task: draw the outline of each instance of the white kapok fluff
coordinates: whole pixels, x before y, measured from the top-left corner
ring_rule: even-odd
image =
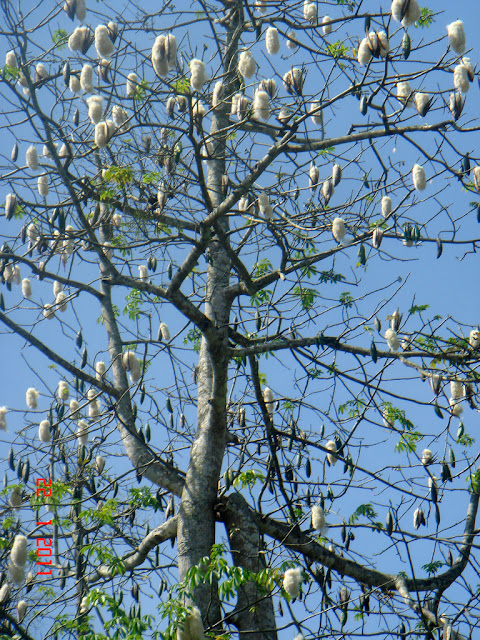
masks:
[[[337,452],[336,444],[332,439],[325,444],[325,448],[326,448],[328,452],[326,455],[327,459],[331,466],[334,466],[338,460],[338,457],[335,455]]]
[[[269,387],[265,387],[264,391],[263,392],[263,397],[266,408],[270,416],[270,418],[272,418],[274,413],[274,396],[272,391]]]
[[[1,407],[0,408],[0,431],[7,431],[7,424],[6,415],[8,411],[7,407],[3,406]]]
[[[422,191],[425,190],[427,185],[425,172],[423,166],[415,164],[412,170],[412,179],[414,188],[418,191]]]
[[[169,329],[166,323],[161,323],[160,326],[160,333],[162,341],[167,342],[171,340],[170,330]]]
[[[5,63],[5,65],[15,68],[19,67],[18,66],[17,60],[15,54],[13,50],[6,52]]]
[[[393,0],[391,7],[391,15],[395,21],[399,22],[401,21],[403,26],[409,26],[415,23],[419,19],[421,15],[421,11],[417,0],[410,0],[408,7],[402,20],[402,16],[404,3],[404,0]]]
[[[66,381],[60,380],[58,384],[58,395],[59,399],[63,400],[67,400],[69,397],[69,387]]]
[[[109,32],[107,26],[103,25],[98,25],[95,30],[95,38],[94,42],[98,57],[106,59],[110,59],[114,51],[114,45],[110,39]]]
[[[70,402],[69,406],[70,412],[70,418],[73,419],[77,419],[79,415],[79,406],[80,406],[78,401],[74,399],[73,398]]]
[[[256,70],[257,65],[253,56],[249,50],[241,52],[239,57],[238,66],[238,70],[244,78],[249,79],[252,77]]]
[[[177,628],[177,640],[204,640],[204,629],[201,617],[201,613],[197,607],[191,607],[188,613],[181,624]]]
[[[416,92],[414,97],[414,101],[415,107],[418,113],[422,117],[424,117],[428,111],[430,104],[430,96],[428,93]]]
[[[323,36],[326,36],[332,33],[332,26],[331,19],[328,15],[325,15],[322,20],[322,32]]]
[[[93,83],[93,69],[91,65],[85,64],[82,68],[80,76],[80,83],[82,90],[86,93],[93,93],[95,89]]]
[[[303,12],[304,18],[307,21],[314,26],[317,22],[318,15],[317,8],[316,4],[312,2],[304,2]]]
[[[45,197],[48,195],[49,191],[49,180],[47,174],[42,174],[44,175],[39,176],[37,182],[37,186],[38,192],[41,197]]]
[[[26,536],[19,534],[17,534],[14,539],[14,542],[10,554],[10,560],[15,566],[23,568],[26,564],[28,557],[28,541]]]
[[[334,238],[338,243],[342,243],[345,237],[346,233],[345,223],[343,219],[338,217],[333,220],[332,225],[332,234]]]
[[[17,612],[17,622],[20,623],[22,622],[26,614],[27,606],[27,604],[25,600],[20,600],[17,604],[16,608]]]
[[[29,409],[33,410],[37,409],[38,405],[37,400],[39,396],[39,392],[34,388],[28,388],[26,392],[26,404]]]
[[[106,366],[105,362],[101,361],[97,361],[95,365],[96,377],[96,379],[100,381],[104,380],[104,379],[106,372]]]
[[[79,445],[83,446],[87,444],[88,440],[88,434],[89,430],[88,425],[85,421],[81,420],[78,422],[77,429],[77,440]]]
[[[57,310],[63,313],[67,311],[68,305],[67,298],[66,294],[62,291],[58,293],[56,297],[55,304]]]
[[[50,424],[48,420],[42,420],[39,425],[39,429],[38,434],[39,440],[44,443],[48,443],[51,441]]]
[[[254,94],[253,107],[253,114],[255,119],[262,120],[268,120],[270,113],[269,101],[269,97],[267,93],[263,90],[257,89]]]
[[[70,77],[69,84],[69,88],[72,93],[76,94],[80,92],[81,90],[81,85],[80,78],[76,75],[72,74]]]
[[[454,72],[453,79],[454,83],[454,87],[463,94],[467,93],[470,87],[469,71],[467,66],[463,64],[460,64],[455,67]]]
[[[393,329],[390,328],[386,330],[384,337],[391,351],[396,351],[400,350],[400,341],[397,334]]]
[[[392,213],[393,207],[392,201],[390,197],[388,196],[383,196],[381,202],[381,212],[383,217],[386,218]]]
[[[300,594],[300,587],[303,581],[303,570],[300,566],[295,568],[289,569],[285,572],[283,580],[283,587],[286,593],[292,598],[298,598]]]
[[[460,19],[449,24],[446,28],[450,46],[455,53],[459,54],[463,54],[465,50],[466,46],[466,38],[463,23]]]
[[[196,58],[191,60],[189,64],[190,70],[190,84],[193,90],[197,91],[201,91],[207,79],[206,68],[204,62]]]
[[[396,88],[397,90],[397,99],[401,101],[405,105],[408,107],[412,107],[413,105],[412,91],[410,83],[407,81],[397,82]]]
[[[47,302],[44,306],[43,311],[43,316],[47,319],[51,320],[55,318],[55,311],[52,304],[48,303]]]
[[[38,154],[37,150],[35,146],[32,145],[27,148],[26,154],[26,164],[29,169],[33,171],[38,170],[39,166],[38,158]]]
[[[326,530],[326,521],[324,511],[322,507],[318,505],[314,505],[311,510],[311,514],[312,526],[316,531],[323,532]]]
[[[87,99],[88,111],[88,115],[90,119],[92,124],[96,125],[101,121],[103,114],[103,97],[95,95],[91,96]]]
[[[266,30],[265,37],[265,42],[267,53],[270,55],[274,55],[278,53],[280,49],[280,42],[278,30],[274,27],[270,27]]]
[[[126,87],[126,97],[130,97],[134,96],[137,91],[140,82],[139,78],[136,73],[132,72],[127,76]]]
[[[146,265],[139,265],[138,269],[139,273],[139,279],[143,281],[147,281],[148,279],[148,269]]]
[[[19,487],[14,487],[9,497],[8,501],[10,506],[16,510],[20,509],[20,508],[22,504],[22,495],[21,488]]]
[[[366,65],[371,60],[372,56],[369,40],[365,36],[362,40],[359,45],[357,55],[357,59],[360,65]]]
[[[97,456],[96,459],[96,467],[98,474],[101,474],[103,472],[105,465],[105,458],[102,456]]]

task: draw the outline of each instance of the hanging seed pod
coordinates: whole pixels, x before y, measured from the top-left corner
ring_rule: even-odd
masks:
[[[384,231],[380,228],[376,228],[373,233],[372,240],[373,247],[377,249],[379,248],[382,242],[383,236]]]
[[[421,508],[417,508],[414,512],[413,517],[413,525],[416,530],[418,530],[418,529],[421,525],[426,526],[425,516],[423,511]]]
[[[28,459],[27,459],[26,463],[22,466],[22,479],[25,484],[29,484],[28,483],[30,472],[30,463]]]
[[[82,369],[86,366],[87,360],[87,350],[85,346],[82,353],[81,362],[81,369]]]
[[[411,49],[411,39],[408,33],[409,32],[405,32],[402,41],[402,46],[403,56],[406,61],[410,55]]]
[[[14,455],[13,448],[10,448],[8,460],[10,469],[13,471],[15,471]]]
[[[462,96],[460,92],[456,90],[456,91],[450,94],[449,101],[449,108],[456,122],[459,119],[463,111],[465,100]]]
[[[359,246],[358,253],[359,264],[363,266],[366,264],[366,252],[364,244],[363,243]]]
[[[376,363],[378,358],[378,353],[375,342],[372,340],[370,348],[370,354],[373,362]]]
[[[15,142],[11,152],[11,160],[12,162],[16,162],[18,158],[19,147],[17,142]]]
[[[386,531],[389,536],[391,536],[393,531],[394,523],[394,519],[391,511],[390,509],[387,513],[386,520]]]
[[[311,476],[311,463],[309,458],[308,457],[306,462],[305,469],[305,473],[307,478],[310,478]]]
[[[360,100],[360,104],[359,108],[362,115],[366,115],[368,108],[368,97],[364,94],[363,94]]]
[[[17,205],[17,199],[15,194],[10,193],[6,195],[5,208],[5,217],[8,222],[11,219],[15,212]]]
[[[431,501],[435,504],[437,503],[438,495],[438,489],[436,480],[435,476],[431,476],[433,477],[429,477],[428,485],[429,483]]]
[[[434,408],[436,416],[443,420],[443,415],[438,404],[435,404]]]
[[[437,251],[436,258],[438,259],[442,255],[443,249],[443,244],[440,238],[437,238],[436,241],[437,247]]]

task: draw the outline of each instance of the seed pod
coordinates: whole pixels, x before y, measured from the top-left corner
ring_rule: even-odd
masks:
[[[444,482],[448,481],[451,482],[453,481],[449,465],[444,461],[443,463],[442,461],[442,466],[441,481]]]
[[[363,243],[359,245],[358,254],[359,264],[363,266],[366,264],[366,253],[364,244]]]
[[[421,508],[417,508],[414,512],[413,517],[413,525],[416,530],[422,525],[426,526],[425,516],[423,511]]]
[[[336,187],[340,182],[342,178],[342,169],[340,165],[336,164],[334,164],[332,170],[332,178],[333,186]]]
[[[456,122],[459,119],[462,113],[465,102],[465,100],[459,91],[454,91],[456,92],[451,93],[449,99],[449,108]]]
[[[373,362],[376,363],[378,358],[378,352],[374,341],[373,338],[371,344],[370,348],[370,352]]]
[[[377,227],[374,231],[373,233],[372,240],[373,247],[377,249],[380,247],[383,237],[383,231],[382,229]]]
[[[394,523],[394,519],[391,511],[390,509],[387,513],[386,520],[386,531],[389,536],[391,536],[393,531]]]
[[[362,115],[366,115],[368,108],[368,97],[364,94],[361,96],[359,108]]]

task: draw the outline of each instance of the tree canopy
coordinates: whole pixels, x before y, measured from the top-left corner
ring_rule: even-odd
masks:
[[[474,638],[480,619],[476,521],[480,484],[475,438],[480,355],[479,308],[448,309],[448,296],[458,294],[480,246],[480,169],[477,79],[469,21],[411,0],[389,2],[233,0],[97,3],[71,0],[33,5],[2,0],[1,35],[6,58],[0,75],[2,147],[1,155],[0,339],[4,353],[0,416],[4,485],[0,500],[0,638],[161,638],[165,640],[316,638]],[[424,274],[443,284],[444,296],[425,299]]]

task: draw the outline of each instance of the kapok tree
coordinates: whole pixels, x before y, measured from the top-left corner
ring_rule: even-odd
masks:
[[[45,1],[35,8],[2,1],[2,40],[7,59],[1,77],[3,149],[2,154],[1,341],[16,354],[4,367],[0,415],[6,472],[2,511],[0,608],[2,637],[171,638],[193,640],[222,635],[252,640],[281,637],[474,637],[478,621],[476,544],[479,477],[471,428],[476,417],[480,335],[471,308],[450,313],[446,300],[430,299],[414,278],[429,268],[452,289],[475,254],[480,169],[476,147],[475,70],[462,21],[411,0],[394,0],[390,8],[355,1],[282,3],[267,0],[124,4]]]

